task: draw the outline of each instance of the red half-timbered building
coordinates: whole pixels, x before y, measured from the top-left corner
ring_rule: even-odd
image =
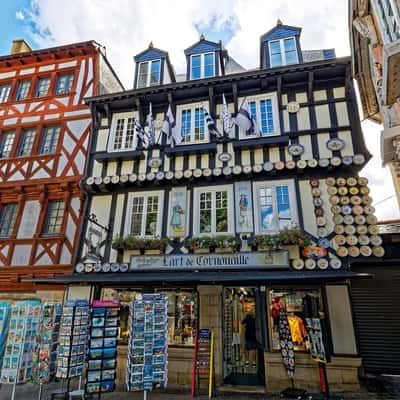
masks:
[[[84,196],[79,184],[84,172],[91,129],[91,112],[83,101],[85,97],[123,90],[122,85],[105,57],[105,48],[93,41],[79,43],[33,51],[22,41],[14,41],[11,54],[0,57],[0,295],[17,297],[38,291],[48,298],[50,292],[41,292],[50,287],[33,285],[29,278],[54,276],[70,273],[82,218]]]

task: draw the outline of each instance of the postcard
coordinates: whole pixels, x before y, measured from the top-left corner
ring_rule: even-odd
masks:
[[[99,382],[101,379],[101,371],[99,370],[97,371],[96,369],[95,371],[91,370],[87,372],[87,381],[90,382]]]
[[[112,369],[108,370],[103,370],[102,373],[102,380],[115,380],[115,369]]]

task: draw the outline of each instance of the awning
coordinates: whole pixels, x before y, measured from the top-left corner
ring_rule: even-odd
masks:
[[[238,284],[254,284],[263,285],[271,283],[310,283],[333,282],[342,281],[347,279],[364,278],[372,278],[373,275],[365,273],[359,273],[351,271],[309,271],[305,272],[291,271],[250,271],[181,271],[171,271],[167,272],[145,272],[123,273],[100,273],[74,274],[56,277],[46,278],[33,278],[28,280],[40,284],[68,284],[89,283],[101,285],[130,285],[150,286],[168,284]]]

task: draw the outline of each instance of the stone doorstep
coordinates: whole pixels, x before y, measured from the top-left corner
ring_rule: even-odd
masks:
[[[265,386],[261,386],[239,385],[234,385],[224,384],[217,387],[216,390],[217,394],[218,393],[228,394],[233,393],[260,394],[266,394],[267,392]]]

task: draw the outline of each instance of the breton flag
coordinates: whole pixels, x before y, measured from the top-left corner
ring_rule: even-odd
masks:
[[[155,126],[152,111],[152,103],[150,102],[149,106],[148,125],[148,136],[149,146],[153,146],[155,143]]]
[[[224,94],[222,95],[223,101],[223,110],[222,114],[223,124],[223,130],[224,134],[228,137],[230,136],[231,130],[234,124],[231,113],[229,111]]]
[[[178,132],[174,132],[175,119],[171,108],[171,105],[169,105],[168,109],[163,122],[162,127],[162,133],[164,133],[168,138],[170,142],[170,146],[173,148],[176,144],[178,144],[182,142],[182,138],[180,134]]]
[[[147,148],[149,143],[148,142],[148,138],[146,133],[143,127],[140,122],[137,118],[134,118],[134,122],[137,136],[141,139],[143,147]]]
[[[260,136],[260,132],[258,128],[257,124],[254,118],[251,114],[250,108],[248,103],[246,99],[244,99],[240,108],[236,116],[235,121],[236,125],[237,125],[246,132],[246,135],[253,135]]]
[[[205,123],[206,123],[210,134],[215,136],[218,138],[222,138],[223,136],[224,135],[220,133],[216,126],[214,121],[208,111],[204,106],[202,103],[202,108],[204,113]]]

